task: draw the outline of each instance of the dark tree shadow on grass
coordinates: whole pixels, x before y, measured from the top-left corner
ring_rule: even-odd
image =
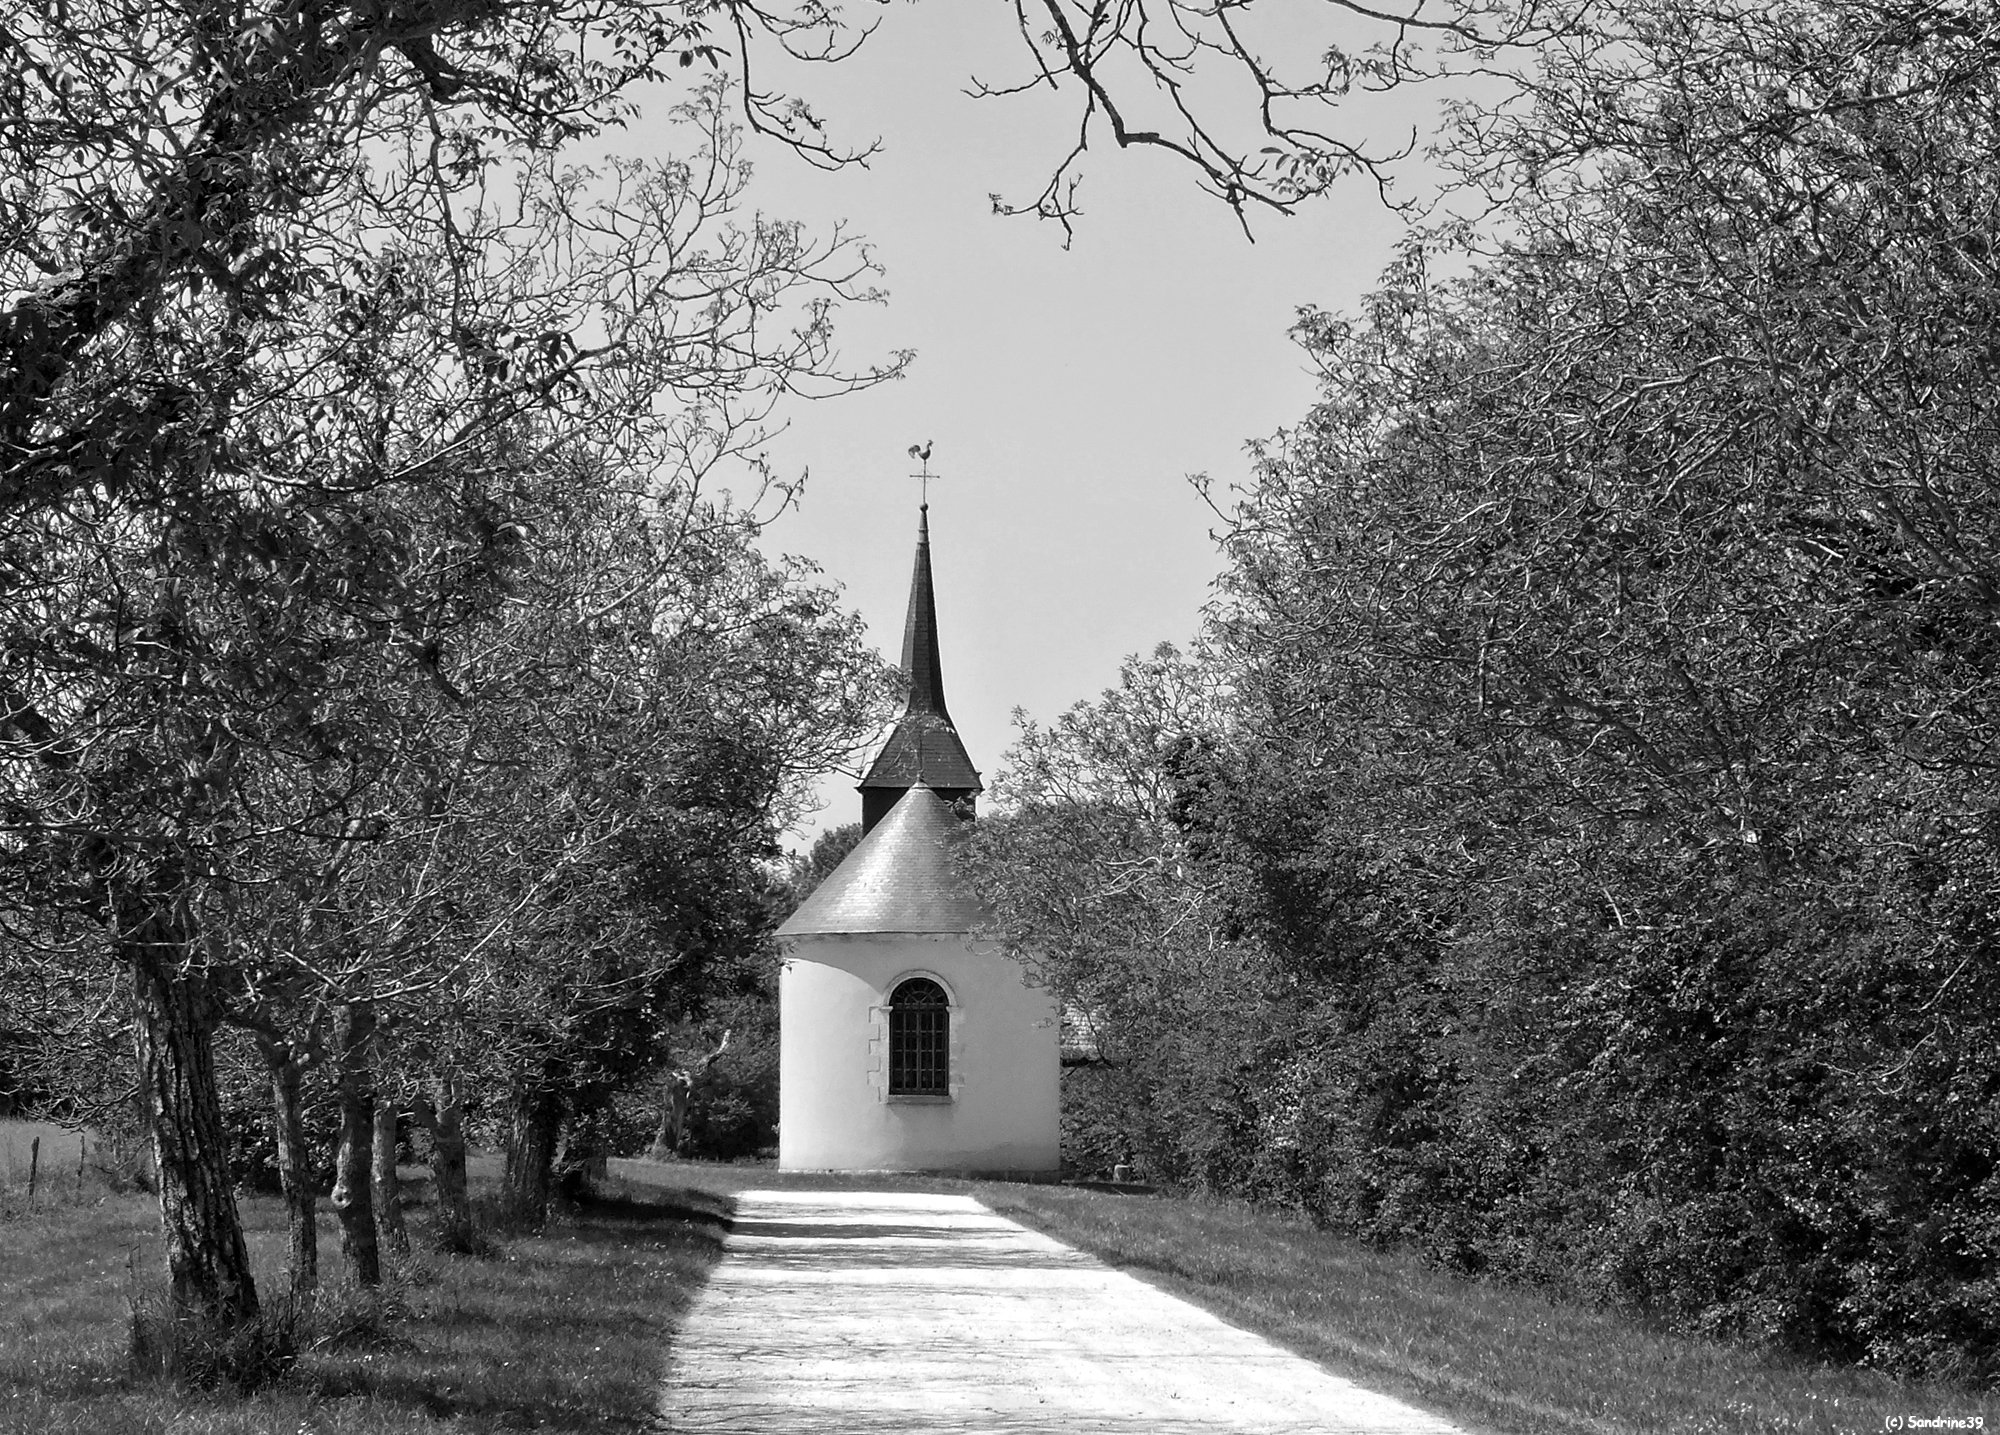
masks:
[[[363,1398],[484,1429],[536,1429],[578,1432],[634,1432],[653,1422],[670,1339],[718,1255],[727,1226],[727,1201],[701,1192],[659,1191],[594,1198],[574,1207],[539,1237],[512,1240],[490,1260],[468,1263],[465,1282],[427,1302],[428,1309],[396,1325],[397,1347],[369,1352],[332,1351],[301,1365],[294,1382],[327,1401]]]
[[[610,1231],[656,1227],[663,1221],[678,1221],[694,1227],[723,1231],[731,1224],[732,1204],[727,1198],[708,1192],[689,1189],[648,1192],[615,1191],[594,1195],[575,1207],[575,1221],[580,1231],[599,1229]]]

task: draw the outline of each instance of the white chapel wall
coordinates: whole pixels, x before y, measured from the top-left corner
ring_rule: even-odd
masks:
[[[962,934],[806,935],[785,940],[780,982],[780,1167],[786,1169],[913,1170],[1054,1170],[1058,1164],[1059,1033],[1056,1006],[1046,991],[1024,983],[1019,965],[995,952],[977,952]],[[886,1002],[895,983],[917,974],[940,981],[952,999],[950,1101],[901,1100],[887,1095]]]

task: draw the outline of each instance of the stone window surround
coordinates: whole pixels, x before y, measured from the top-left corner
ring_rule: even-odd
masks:
[[[960,1098],[964,1074],[963,1045],[964,1032],[963,1009],[951,981],[933,969],[913,968],[900,972],[885,984],[879,1000],[870,1006],[867,1082],[878,1104],[907,1105],[949,1105]],[[889,1094],[889,996],[905,981],[922,977],[936,983],[946,995],[948,1014],[948,1094]]]

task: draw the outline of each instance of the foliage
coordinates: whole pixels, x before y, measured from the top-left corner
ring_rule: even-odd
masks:
[[[2000,512],[1993,502],[1995,135],[2000,73],[1986,32],[1932,9],[1867,19],[1835,2],[1756,12],[1667,0],[1604,11],[1541,55],[1516,104],[1471,115],[1455,154],[1499,210],[1482,236],[1442,229],[1415,241],[1359,316],[1306,315],[1299,335],[1327,378],[1323,402],[1270,446],[1230,514],[1228,593],[1197,674],[1222,700],[1194,713],[1139,665],[1105,699],[1021,740],[982,869],[1000,930],[1099,1022],[1121,1079],[1098,1083],[1141,1157],[1163,1178],[1288,1204],[1328,1224],[1462,1270],[1551,1284],[1699,1331],[1976,1385],[2000,1380],[2000,997],[1985,898],[1995,874],[1992,640]]]
[[[46,1022],[101,1038],[117,1008],[79,1006],[105,958],[124,971],[157,1140],[177,1297],[244,1319],[257,1308],[222,1174],[232,1145],[209,1071],[218,1024],[244,1022],[290,1062],[323,1061],[332,1010],[465,988],[470,963],[529,901],[624,834],[590,822],[611,779],[567,746],[570,806],[544,784],[542,815],[504,796],[485,741],[531,735],[480,687],[522,677],[523,606],[588,599],[568,543],[585,515],[650,532],[592,580],[638,583],[618,618],[679,623],[660,643],[740,662],[797,634],[847,640],[807,582],[735,558],[758,515],[727,513],[702,493],[718,465],[764,474],[754,449],[771,406],[794,392],[839,393],[894,370],[843,371],[830,352],[835,305],[867,297],[868,261],[840,234],[822,242],[779,220],[736,218],[746,174],[719,86],[699,87],[677,112],[686,155],[586,172],[558,166],[554,146],[617,118],[620,87],[651,72],[647,55],[610,67],[540,50],[605,17],[547,12],[547,33],[510,36],[484,16],[451,11],[406,34],[384,17],[301,16],[221,44],[193,17],[33,9],[0,48],[20,104],[0,115],[0,138],[22,177],[5,254],[4,538],[10,557],[0,783],[8,899]],[[744,745],[758,771],[709,845],[742,837],[745,803],[774,807],[815,755],[799,713],[754,685],[794,675],[755,670],[727,700],[770,718]],[[512,894],[453,884],[503,849],[543,870]],[[607,673],[617,634],[596,636],[598,671],[568,674],[572,697]],[[588,838],[544,820],[548,811],[584,812]],[[571,609],[568,637],[594,621]]]
[[[779,1035],[775,994],[775,965],[765,969],[752,989],[711,1004],[699,1036],[691,1032],[682,1050],[695,1050],[719,1028],[731,1032],[731,1045],[698,1079],[690,1095],[684,1155],[697,1159],[730,1161],[763,1155],[777,1142]]]
[[[717,999],[753,989],[770,963],[767,934],[775,922],[766,876],[778,826],[805,773],[841,758],[874,721],[886,690],[885,670],[859,644],[858,623],[802,571],[768,565],[738,527],[686,534],[679,551],[634,573],[610,564],[604,586],[620,605],[592,604],[592,628],[568,635],[560,615],[535,623],[534,642],[569,637],[547,656],[546,682],[506,685],[530,730],[509,737],[499,754],[506,799],[562,857],[563,873],[536,908],[519,914],[475,998],[473,1026],[487,1035],[484,1059],[520,1103],[550,1097],[535,1119],[568,1121],[574,1150],[611,1145],[593,1129],[620,1090],[648,1084],[673,1063],[672,1030]],[[517,879],[496,861],[478,878],[505,888],[551,866],[531,861]],[[628,618],[608,645],[601,634],[613,612]],[[575,674],[594,672],[604,679],[578,693]]]

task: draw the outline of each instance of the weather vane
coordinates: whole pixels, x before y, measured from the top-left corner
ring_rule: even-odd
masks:
[[[907,452],[911,457],[920,461],[922,465],[922,471],[918,474],[909,476],[920,479],[921,507],[927,511],[928,506],[928,484],[931,479],[941,475],[933,475],[929,472],[928,463],[933,449],[933,441],[927,440],[922,445],[912,444]]]

